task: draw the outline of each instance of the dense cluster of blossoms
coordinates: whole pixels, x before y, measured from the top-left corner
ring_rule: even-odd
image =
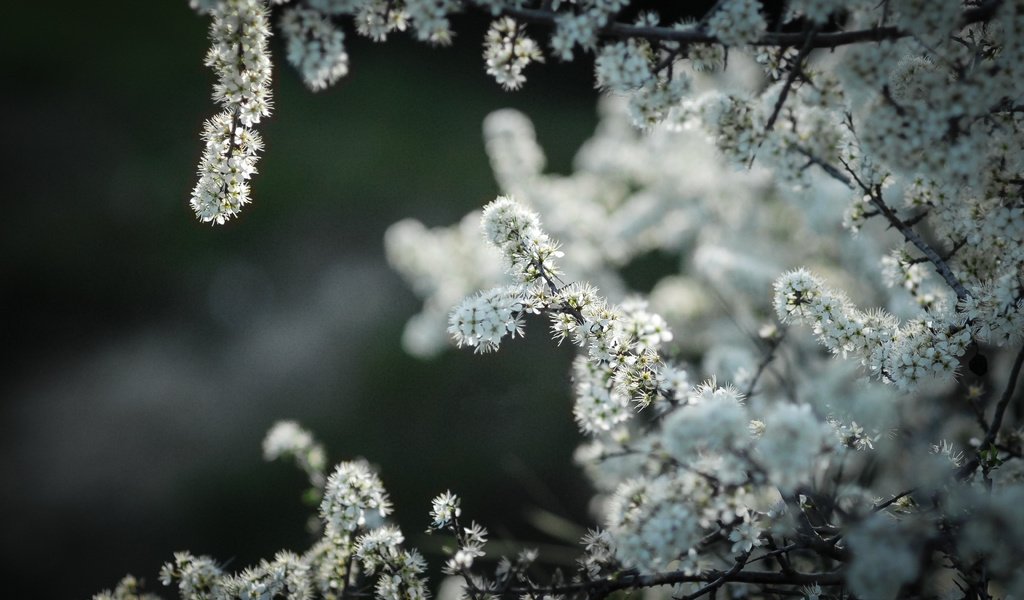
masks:
[[[505,110],[485,121],[484,137],[499,185],[522,206],[514,211],[505,197],[485,209],[483,247],[465,225],[429,230],[408,220],[388,233],[389,258],[427,300],[404,336],[408,350],[426,356],[438,351],[446,316],[434,300],[441,287],[465,285],[466,301],[501,290],[514,327],[491,327],[503,335],[523,336],[534,313],[547,317],[554,340],[580,346],[572,368],[576,421],[587,440],[577,456],[597,487],[600,536],[588,540],[580,589],[622,567],[649,573],[670,568],[682,595],[708,593],[707,581],[687,576],[713,572],[724,581],[787,544],[809,549],[819,557],[799,564],[818,573],[791,589],[808,597],[844,597],[840,581],[861,598],[892,598],[915,592],[953,598],[958,590],[999,590],[1008,597],[1023,590],[1019,576],[986,557],[981,523],[1011,508],[1002,502],[1020,488],[1020,430],[1006,423],[1024,354],[1012,355],[1024,338],[1024,216],[1020,79],[1002,78],[1020,69],[1005,54],[1019,55],[1021,45],[1006,34],[1024,22],[1020,3],[991,3],[973,7],[950,2],[927,14],[915,3],[893,3],[892,22],[911,34],[818,56],[814,38],[837,13],[832,2],[791,2],[790,17],[806,19],[802,41],[779,51],[752,49],[746,63],[740,47],[766,36],[759,2],[724,2],[706,21],[728,31],[732,68],[723,72],[706,45],[675,55],[672,79],[683,91],[659,110],[644,109],[644,89],[666,77],[649,63],[665,56],[671,45],[644,36],[610,41],[595,51],[598,84],[627,101],[607,104],[597,134],[580,149],[572,176],[544,175],[544,156],[525,117]],[[428,252],[439,242],[463,255],[503,254],[506,274],[493,274],[483,293],[454,267],[436,276],[405,258],[413,230],[417,249]],[[620,269],[650,252],[680,255],[678,272],[666,272],[643,297],[626,284]],[[559,272],[548,277],[522,259],[540,218],[560,244]],[[531,236],[493,242],[491,218],[499,213],[511,222],[530,222]],[[849,4],[847,28],[869,27],[875,6]],[[992,503],[978,499],[992,483],[1011,493]],[[718,377],[733,384],[692,384],[697,377]],[[758,588],[737,583],[728,589],[748,596]],[[1015,533],[1007,551],[1019,551],[1022,539]],[[701,31],[700,23],[676,27],[677,32]],[[810,327],[821,346],[799,332]],[[995,20],[971,21],[984,11]],[[945,562],[928,558],[935,547]]]
[[[486,34],[484,56],[488,74],[506,89],[517,89],[526,81],[523,71],[531,62],[543,62],[543,56],[536,42],[523,33],[523,27],[510,17],[495,20]]]
[[[820,280],[804,270],[800,269],[782,276],[775,284],[775,307],[781,322],[795,321],[812,325],[821,342],[834,354],[859,356],[870,372],[904,389],[915,387],[924,380],[952,378],[959,366],[959,357],[965,353],[972,339],[966,316],[953,312],[944,315],[933,309],[928,319],[917,319],[901,326],[893,316],[881,310],[865,313],[856,309],[842,294],[828,288]]]
[[[263,446],[263,455],[265,460],[270,461],[276,460],[281,457],[291,457],[295,463],[308,477],[314,489],[322,488],[325,482],[326,455],[323,447],[315,441],[311,434],[294,421],[279,421],[268,432],[264,439]]]
[[[348,73],[348,56],[344,46],[344,32],[333,24],[327,17],[318,11],[297,7],[288,7],[283,14],[280,23],[281,31],[287,41],[287,60],[300,71],[307,86],[314,91],[326,88]]]
[[[212,97],[224,110],[206,123],[203,134],[205,149],[199,165],[199,179],[192,193],[191,204],[198,217],[205,222],[223,223],[237,213],[243,205],[249,202],[249,180],[256,171],[255,162],[264,144],[253,126],[270,114],[271,104],[270,79],[271,63],[267,47],[270,34],[267,8],[261,0],[227,0],[216,4],[210,9],[212,20],[210,30],[212,45],[206,57],[206,65],[214,69],[218,78]]]
[[[842,100],[864,126],[855,142],[893,165],[933,174],[954,171],[967,181],[986,171],[1010,186],[1016,162],[980,161],[995,151],[1009,157],[1019,111],[1012,111],[1019,86],[1022,51],[1017,38],[1021,8],[1013,0],[966,3],[944,0],[931,7],[911,0],[886,3],[883,11],[873,3],[826,0],[791,0],[782,16],[768,14],[759,0],[722,0],[698,21],[687,18],[669,24],[655,11],[642,12],[631,22],[616,20],[629,8],[627,0],[584,0],[548,3],[494,0],[190,0],[195,9],[213,16],[212,47],[208,62],[219,73],[214,98],[225,107],[229,127],[205,135],[207,146],[192,203],[201,220],[222,223],[248,201],[248,183],[260,144],[225,143],[241,124],[252,138],[251,125],[269,113],[268,5],[285,5],[276,11],[288,58],[312,90],[326,89],[349,71],[344,29],[350,21],[359,34],[381,42],[394,33],[408,31],[420,41],[443,45],[452,41],[450,16],[461,11],[484,11],[494,17],[483,44],[486,70],[505,88],[521,87],[526,65],[545,61],[545,44],[525,34],[525,21],[547,25],[550,32],[546,52],[556,59],[570,62],[583,52],[594,56],[596,86],[627,97],[634,122],[644,126],[684,120],[692,113],[691,72],[721,71],[729,53],[755,55],[777,85],[765,89],[760,99],[737,91],[724,94],[700,109],[724,135],[750,138],[734,147],[740,161],[748,160],[754,148],[787,164],[787,169],[802,171],[802,154],[831,159],[833,152],[811,152],[835,146],[843,128],[827,115],[841,89],[849,95]],[[850,45],[835,57],[812,61],[811,49]],[[954,162],[931,150],[936,143],[951,147]],[[799,102],[784,102],[793,92]]]
[[[1018,557],[1024,555],[1024,439],[1016,391],[1024,354],[1024,116],[1024,4],[1020,0],[851,2],[791,0],[778,15],[756,0],[722,0],[700,18],[666,25],[651,11],[625,21],[626,0],[547,2],[491,0],[284,0],[280,18],[291,58],[314,90],[328,85],[348,69],[339,22],[352,18],[359,33],[378,40],[403,29],[432,44],[451,41],[449,14],[462,9],[486,9],[495,19],[485,42],[486,69],[506,88],[524,84],[523,67],[543,58],[543,46],[526,37],[520,20],[550,26],[547,50],[561,61],[592,52],[597,86],[609,93],[596,134],[580,148],[571,176],[548,175],[529,120],[512,110],[493,113],[484,124],[485,145],[503,195],[452,227],[431,229],[407,219],[386,233],[387,257],[425,301],[403,336],[407,350],[427,358],[453,344],[490,352],[544,318],[554,342],[573,347],[574,416],[584,440],[576,455],[595,487],[595,528],[583,538],[578,572],[537,579],[538,553],[528,549],[484,572],[486,528],[461,522],[461,500],[448,491],[431,502],[431,528],[454,538],[443,572],[462,579],[452,597],[602,597],[614,591],[672,585],[674,597],[939,598],[1010,598],[1024,595]],[[365,461],[344,462],[325,478],[321,448],[294,423],[276,426],[264,446],[267,457],[293,456],[319,492],[323,537],[304,555],[285,553],[234,575],[210,559],[181,552],[162,574],[186,598],[346,596],[373,588],[379,598],[424,598],[423,561],[385,519],[391,507],[379,478]],[[213,17],[211,64],[221,77],[214,94],[226,111],[210,122],[195,204],[202,219],[221,222],[240,207],[259,141],[249,127],[268,111],[267,7],[255,0],[192,0]],[[633,290],[622,270],[651,255],[673,257],[653,285]],[[137,596],[137,583],[127,578],[103,599]]]
[[[404,548],[404,537],[399,529],[383,520],[390,510],[390,503],[379,477],[367,462],[360,460],[340,463],[326,480],[320,479],[317,489],[322,496],[320,539],[302,554],[286,551],[278,552],[274,558],[233,573],[211,557],[179,552],[161,569],[160,580],[164,585],[176,586],[180,598],[190,600],[231,600],[337,598],[366,594],[371,588],[377,598],[391,600],[424,600],[429,597],[424,574],[427,565],[418,551]],[[285,456],[298,456],[316,449],[322,456],[322,448],[309,433],[293,421],[278,422],[268,433],[264,441],[265,457],[269,460]],[[114,590],[94,595],[97,600],[157,600],[157,596],[142,593],[138,580],[128,575]]]

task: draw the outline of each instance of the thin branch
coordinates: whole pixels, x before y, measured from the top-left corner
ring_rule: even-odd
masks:
[[[801,47],[807,43],[811,49],[830,48],[857,43],[898,39],[911,36],[910,32],[891,26],[848,31],[817,33],[807,38],[804,33],[768,32],[750,44],[754,46]],[[687,44],[723,44],[717,37],[698,28],[681,30],[669,27],[641,26],[618,22],[612,22],[598,30],[599,36],[625,38],[640,38],[652,41],[669,41]],[[524,21],[555,27],[559,12],[546,10],[504,6],[499,8],[499,14],[513,17]],[[989,0],[980,6],[967,9],[961,14],[960,24],[965,25],[990,19],[1003,0]],[[471,3],[463,1],[464,5],[475,6]]]
[[[925,218],[929,214],[929,210],[925,210],[920,213],[903,221],[909,226],[913,226],[917,224]]]
[[[836,167],[805,150],[801,148],[796,149],[811,162],[819,166],[829,175],[852,189],[859,187],[867,194],[869,203],[884,216],[889,223],[902,234],[906,242],[913,244],[933,265],[938,273],[952,289],[959,300],[963,300],[969,297],[969,293],[952,271],[947,262],[910,226],[905,222],[885,203],[877,186],[870,186],[859,179],[853,169],[844,163],[850,175],[844,174]]]
[[[790,585],[806,585],[810,584],[829,585],[837,585],[843,583],[843,573],[835,571],[831,572],[797,573],[789,574],[767,571],[741,571],[731,574],[727,571],[708,571],[697,574],[688,574],[682,571],[647,574],[628,573],[613,578],[562,585],[516,587],[510,588],[509,593],[518,595],[543,593],[550,594],[562,594],[585,593],[599,597],[615,591],[685,583],[704,582],[708,583],[715,582],[727,575],[723,583],[744,583]]]
[[[784,573],[793,573],[795,570],[790,563],[786,554],[792,551],[800,548],[799,544],[793,543],[782,547],[778,547],[773,537],[767,533],[767,547],[771,550],[752,559],[747,561],[748,565],[758,561],[775,557],[780,567]]]
[[[879,512],[887,508],[901,499],[913,493],[915,490],[913,488],[902,492],[894,496],[888,500],[873,507],[871,512],[875,513]]]
[[[819,32],[821,25],[816,25],[806,31],[806,41],[796,57],[781,91],[780,92],[772,112],[765,126],[765,131],[771,131],[797,78],[803,71],[803,63],[812,48],[811,45],[814,39],[815,35]]]
[[[805,149],[797,146],[795,150],[806,157],[810,163],[818,166],[830,176],[850,188],[854,190],[854,185],[852,180],[835,166],[809,152]]]
[[[942,257],[945,261],[951,260],[955,255],[967,242],[966,236],[954,244],[953,248]],[[919,257],[907,261],[910,265],[928,262],[927,257]]]
[[[957,478],[963,479],[971,475],[980,464],[980,453],[985,451],[993,444],[1001,428],[1006,409],[1013,396],[1024,361],[1024,347],[1022,347],[1014,362],[1007,385],[998,403],[990,426],[984,438],[978,448],[978,454],[957,471]]]
[[[869,202],[876,207],[893,227],[900,231],[906,241],[911,243],[918,248],[933,265],[938,273],[953,290],[959,300],[964,300],[968,298],[969,294],[964,286],[953,273],[948,264],[921,236],[897,216],[881,197],[880,191],[876,188],[870,193]]]
[[[1003,393],[998,404],[990,426],[980,448],[985,448],[994,442],[1000,430],[1006,409],[1012,397],[1016,387],[1016,382],[1018,378],[1024,362],[1024,347],[1022,347],[1015,360],[1006,388]]]
[[[765,354],[750,382],[744,392],[744,398],[750,398],[754,393],[757,385],[761,377],[775,357],[775,353],[785,337],[787,330],[783,329],[780,333],[772,338]]]
[[[695,592],[680,599],[681,600],[695,600],[705,594],[709,594],[713,595],[717,589],[729,581],[729,577],[733,576],[741,571],[750,555],[751,550],[748,550],[738,558],[732,568],[717,579],[699,589]]]

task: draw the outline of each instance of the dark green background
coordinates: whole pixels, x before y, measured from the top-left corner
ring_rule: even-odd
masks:
[[[532,117],[554,170],[568,171],[573,152],[595,124],[590,62],[530,68],[526,90],[506,94],[484,72],[479,48],[486,22],[462,17],[454,47],[436,50],[401,37],[383,46],[349,36],[352,72],[339,86],[317,95],[306,90],[273,43],[275,115],[260,128],[268,145],[254,184],[254,201],[237,220],[217,229],[196,222],[187,204],[201,147],[197,132],[215,109],[209,98],[213,75],[202,65],[208,20],[191,12],[184,1],[121,0],[108,2],[15,2],[5,6],[5,31],[0,38],[5,93],[0,94],[4,171],[2,235],[4,374],[0,382],[0,475],[5,598],[84,598],[131,572],[169,596],[155,580],[159,565],[178,549],[210,554],[239,569],[282,548],[307,547],[301,475],[287,465],[262,463],[259,442],[273,420],[296,417],[322,438],[333,461],[363,456],[377,464],[395,503],[397,520],[415,544],[426,525],[430,498],[449,487],[465,496],[464,511],[504,537],[540,542],[553,541],[525,522],[528,512],[538,507],[586,524],[587,485],[570,460],[579,438],[571,419],[568,372],[572,349],[548,343],[542,322],[531,325],[533,335],[494,356],[452,353],[427,363],[404,356],[399,343],[403,322],[419,308],[416,300],[383,260],[382,235],[389,224],[408,215],[434,225],[450,224],[497,193],[483,149],[479,124],[490,110],[513,105]]]

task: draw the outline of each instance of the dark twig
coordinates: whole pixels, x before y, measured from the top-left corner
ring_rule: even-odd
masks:
[[[931,262],[938,273],[946,282],[954,292],[959,300],[963,300],[969,297],[969,293],[952,271],[947,262],[911,227],[898,217],[895,213],[884,201],[878,185],[869,185],[860,179],[850,165],[843,163],[849,175],[843,173],[836,167],[799,147],[797,151],[804,155],[811,162],[819,166],[829,175],[852,189],[859,187],[867,194],[869,203],[873,206],[883,215],[893,228],[897,229],[903,236],[906,241],[914,245]]]
[[[925,218],[929,214],[929,210],[925,210],[920,213],[914,216],[904,220],[905,224],[912,227],[917,224]]]
[[[708,571],[697,574],[687,574],[682,571],[646,574],[629,573],[610,578],[562,585],[544,586],[513,587],[509,590],[510,594],[576,594],[585,593],[593,597],[603,596],[615,591],[694,582],[715,582],[727,575],[722,583],[742,583],[792,585],[806,585],[810,584],[835,585],[842,583],[844,575],[840,572],[795,573],[791,574],[768,571],[740,571],[731,574],[727,571]]]
[[[967,239],[963,237],[960,241],[956,242],[951,250],[942,256],[943,260],[948,261],[967,243]],[[928,262],[927,257],[917,257],[919,258],[914,258],[907,261],[910,265]]]
[[[805,30],[806,40],[803,46],[796,57],[781,91],[776,101],[773,111],[765,125],[765,131],[771,131],[796,80],[797,76],[803,73],[803,63],[807,56],[811,50],[811,45],[821,26],[816,24],[814,27]]]
[[[964,286],[953,273],[948,264],[921,236],[897,216],[882,198],[880,191],[876,185],[870,192],[869,202],[876,207],[893,227],[900,231],[906,241],[916,246],[934,266],[937,272],[953,290],[959,300],[964,300],[968,298],[969,294]]]
[[[980,454],[992,446],[1001,428],[1006,409],[1013,396],[1024,359],[1024,347],[1022,347],[1015,360],[1005,389],[998,403],[990,426],[984,438],[978,448],[978,453],[958,470],[957,477],[963,479],[971,475],[981,463]]]
[[[909,32],[893,26],[882,26],[849,31],[817,33],[809,38],[804,33],[780,32],[767,32],[749,45],[755,46],[788,47],[801,47],[806,44],[812,49],[829,48],[858,43],[898,39],[911,36]],[[686,44],[723,44],[717,37],[698,28],[680,30],[671,27],[641,26],[618,22],[612,22],[598,30],[598,34],[605,37],[640,38],[652,41],[668,41]],[[557,12],[548,10],[502,6],[499,13],[529,22],[550,26],[556,25]],[[966,9],[961,15],[960,23],[964,25],[989,20],[1003,0],[989,0],[977,7]],[[463,5],[474,7],[473,3],[464,0]]]
[[[759,364],[755,373],[743,393],[744,398],[750,398],[754,393],[757,385],[761,377],[775,357],[775,352],[784,339],[787,330],[783,329],[779,334],[771,338],[764,356]]]
[[[736,561],[729,571],[725,572],[717,579],[699,589],[693,593],[683,597],[679,600],[695,600],[705,594],[709,594],[713,596],[717,589],[728,582],[729,578],[741,571],[750,555],[751,550],[746,550]]]
[[[909,489],[898,494],[894,496],[888,500],[873,507],[871,511],[876,513],[881,511],[887,508],[901,499],[913,493],[916,489]]]

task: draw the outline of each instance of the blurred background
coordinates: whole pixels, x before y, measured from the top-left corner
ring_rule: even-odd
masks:
[[[408,539],[428,550],[438,541],[423,538],[431,498],[448,488],[464,495],[464,514],[487,525],[495,536],[539,544],[558,543],[538,528],[538,509],[587,526],[590,489],[570,460],[579,439],[571,418],[568,371],[573,350],[536,335],[489,356],[454,351],[428,363],[406,356],[400,348],[402,325],[419,303],[385,263],[381,237],[388,225],[406,216],[445,226],[498,193],[481,142],[480,123],[490,110],[515,106],[533,118],[552,171],[568,172],[575,149],[596,124],[590,61],[529,68],[526,90],[506,94],[485,74],[480,54],[486,21],[460,18],[454,47],[434,50],[401,36],[382,46],[349,34],[350,75],[331,90],[313,95],[283,61],[279,39],[273,42],[275,114],[259,128],[267,143],[251,204],[237,220],[216,228],[196,222],[187,203],[201,149],[200,126],[216,110],[209,98],[213,75],[203,66],[208,20],[189,11],[186,0],[10,3],[0,47],[6,91],[0,98],[3,135],[2,336],[8,349],[0,382],[0,509],[6,598],[86,598],[128,573],[147,579],[149,590],[171,596],[155,579],[160,565],[179,549],[212,555],[237,570],[279,550],[308,547],[303,475],[287,464],[263,464],[259,442],[275,419],[296,418],[324,441],[332,462],[361,456],[378,465]]]

